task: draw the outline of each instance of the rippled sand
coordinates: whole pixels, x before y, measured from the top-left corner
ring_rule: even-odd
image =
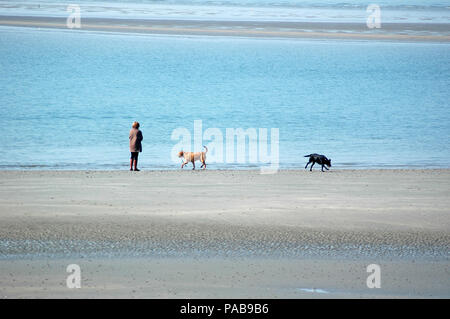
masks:
[[[273,175],[260,175],[258,171],[184,171],[0,171],[0,297],[50,297],[54,296],[111,297],[291,297],[425,297],[450,296],[449,265],[450,230],[449,197],[450,170],[379,170],[283,171]],[[85,275],[84,287],[75,294],[65,287],[65,267],[70,263],[80,264]],[[373,263],[381,265],[384,281],[383,289],[368,289],[365,284],[367,265]]]

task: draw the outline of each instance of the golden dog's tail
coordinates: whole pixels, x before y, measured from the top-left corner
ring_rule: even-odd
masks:
[[[209,152],[208,151],[208,148],[206,146],[202,146],[206,149],[205,153]]]

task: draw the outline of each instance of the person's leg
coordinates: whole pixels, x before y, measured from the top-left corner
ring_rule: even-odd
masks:
[[[134,159],[133,152],[131,152],[130,163],[130,171],[134,170],[133,169],[133,165]]]
[[[140,153],[136,152],[134,164],[134,171],[141,171],[137,168],[138,158],[138,154]]]

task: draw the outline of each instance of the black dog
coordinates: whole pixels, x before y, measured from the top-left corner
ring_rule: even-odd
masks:
[[[317,154],[314,153],[314,154],[305,155],[304,157],[309,157],[309,162],[306,164],[305,169],[306,169],[309,164],[312,163],[311,168],[310,166],[310,171],[312,171],[312,169],[315,163],[317,163],[322,166],[322,173],[323,171],[324,166],[326,170],[330,170],[325,166],[331,167],[331,159],[328,159],[326,156]]]

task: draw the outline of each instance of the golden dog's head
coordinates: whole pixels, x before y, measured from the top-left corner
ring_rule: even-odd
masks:
[[[184,152],[182,151],[181,150],[178,154],[179,159],[180,158],[184,156]]]

